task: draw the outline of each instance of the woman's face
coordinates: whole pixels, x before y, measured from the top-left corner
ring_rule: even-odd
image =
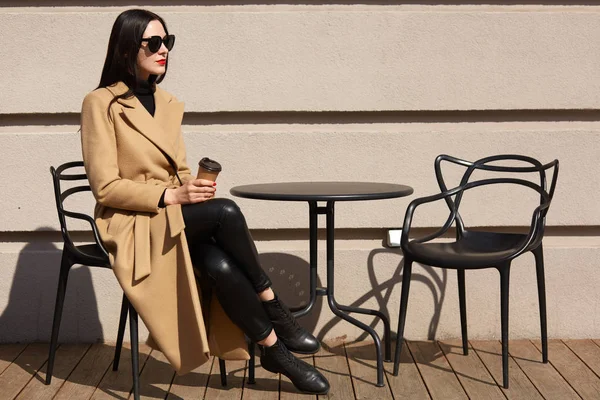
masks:
[[[161,75],[165,73],[166,68],[165,68],[168,52],[169,52],[164,43],[160,47],[156,53],[152,53],[148,48],[148,41],[142,41],[137,58],[137,63],[139,78],[146,81],[150,75]],[[158,19],[149,22],[145,31],[142,37],[144,39],[154,36],[158,36],[164,38],[166,35],[164,28]]]

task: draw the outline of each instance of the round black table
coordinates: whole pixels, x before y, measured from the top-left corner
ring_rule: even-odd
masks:
[[[234,196],[253,199],[283,201],[306,201],[309,205],[310,257],[310,301],[305,307],[293,309],[295,317],[300,317],[310,312],[316,302],[316,296],[327,296],[329,307],[334,314],[369,333],[373,338],[377,353],[377,386],[384,386],[383,379],[383,357],[380,338],[373,328],[347,314],[351,312],[377,316],[384,322],[385,361],[391,361],[391,347],[389,318],[380,311],[342,305],[336,302],[334,295],[334,205],[335,201],[358,201],[386,199],[404,197],[413,193],[413,189],[409,186],[397,184],[368,182],[286,182],[277,183],[253,184],[233,187],[229,192]],[[317,288],[317,268],[318,214],[326,214],[326,225],[327,288]],[[326,202],[326,206],[318,206],[318,202]]]

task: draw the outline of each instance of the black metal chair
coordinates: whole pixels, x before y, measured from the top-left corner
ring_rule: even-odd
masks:
[[[468,344],[465,287],[465,270],[488,268],[496,268],[500,274],[503,383],[504,388],[508,388],[508,343],[509,281],[511,261],[523,253],[531,251],[535,257],[540,315],[543,363],[548,363],[545,285],[542,241],[545,227],[545,220],[554,192],[557,180],[559,163],[557,159],[545,165],[530,157],[518,155],[501,155],[486,157],[474,162],[470,162],[446,155],[439,155],[435,161],[435,172],[441,193],[412,201],[407,209],[404,221],[401,245],[404,256],[404,264],[397,340],[394,364],[394,375],[398,374],[401,349],[404,341],[404,332],[412,266],[416,262],[432,266],[457,270],[463,353],[468,355]],[[529,232],[525,234],[467,230],[458,210],[465,192],[474,188],[496,184],[515,185],[531,189],[539,194],[540,201],[533,211]],[[449,216],[444,225],[436,232],[425,237],[409,240],[411,225],[416,208],[423,204],[441,200],[445,200],[450,212]],[[444,180],[440,164],[445,161],[467,168],[458,187],[449,190]],[[505,173],[504,177],[469,181],[475,171],[486,171],[496,173]],[[430,242],[448,231],[454,224],[456,228],[456,240],[452,242]],[[516,174],[537,174],[540,184],[528,180],[515,178]],[[547,187],[547,174],[551,169],[552,177],[549,189]],[[519,166],[498,165],[499,162],[519,163]]]
[[[111,268],[108,253],[103,245],[93,218],[86,214],[69,211],[64,208],[63,203],[70,196],[77,193],[91,190],[85,173],[72,173],[73,168],[82,168],[84,164],[81,160],[62,164],[57,168],[51,167],[50,171],[53,179],[55,198],[64,244],[61,263],[50,344],[46,383],[51,384],[58,337],[69,272],[73,265],[78,264],[96,267]],[[123,296],[113,368],[114,372],[118,369],[126,321],[129,313],[130,334],[132,357],[133,391],[135,400],[139,399],[139,358],[138,335],[138,314],[125,295]],[[67,227],[67,217],[87,221],[91,226],[95,244],[75,245]],[[254,383],[254,345],[250,346],[249,383]],[[227,385],[226,369],[224,360],[219,359],[221,383],[223,387]],[[61,181],[83,181],[79,185],[61,191]]]

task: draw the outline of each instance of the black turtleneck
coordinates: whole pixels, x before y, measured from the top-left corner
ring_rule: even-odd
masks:
[[[138,81],[137,87],[134,91],[134,94],[150,114],[154,117],[155,109],[155,104],[154,95],[155,89],[154,78],[149,80],[142,80]]]
[[[138,81],[137,88],[134,90],[134,94],[146,109],[150,115],[154,116],[155,110],[155,102],[154,97],[155,87],[154,80],[157,79],[152,77],[146,81],[142,80]],[[159,201],[158,207],[165,207],[164,198],[166,192],[166,188]]]

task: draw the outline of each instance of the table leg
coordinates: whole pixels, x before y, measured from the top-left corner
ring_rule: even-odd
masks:
[[[317,295],[317,255],[318,233],[318,209],[316,201],[309,201],[309,230],[310,262],[309,280],[310,293],[309,304],[302,307],[292,308],[291,310],[296,318],[302,317],[311,311],[315,303]]]
[[[334,296],[334,205],[334,201],[327,201],[326,217],[327,245],[326,253],[327,255],[327,295],[329,307],[334,314],[339,317],[368,332],[372,337],[375,344],[377,356],[377,387],[384,387],[383,372],[383,356],[381,346],[381,341],[378,335],[373,328],[354,318],[343,312],[341,310],[352,311],[358,310],[352,307],[338,305]],[[378,316],[384,320],[384,326],[387,319],[384,315],[373,310],[362,309],[358,308],[359,312]],[[389,329],[389,321],[387,321],[386,329]],[[389,336],[386,331],[387,338],[389,343]]]
[[[348,312],[354,312],[369,315],[373,315],[379,317],[382,321],[384,325],[384,335],[383,340],[385,344],[385,357],[384,361],[391,362],[391,339],[390,341],[391,333],[390,323],[387,316],[381,312],[377,310],[366,309],[357,307],[347,306],[337,304],[338,308],[343,311]]]

